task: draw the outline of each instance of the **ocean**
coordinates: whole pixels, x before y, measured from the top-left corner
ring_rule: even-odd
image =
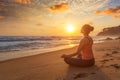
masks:
[[[40,54],[47,52],[63,49],[68,48],[70,48],[78,45],[80,40],[83,37],[77,36],[36,36],[38,37],[32,36],[26,36],[28,37],[24,36],[4,36],[0,37],[0,61],[1,61],[17,58],[22,57],[35,55]],[[94,43],[98,43],[102,41],[102,40],[106,38],[104,37],[93,37],[94,41]]]

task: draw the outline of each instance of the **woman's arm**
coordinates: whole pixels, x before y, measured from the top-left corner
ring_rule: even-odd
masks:
[[[71,57],[77,55],[77,53],[72,53],[74,54],[70,54],[68,55],[64,54],[60,57],[64,58],[67,57]]]
[[[73,53],[68,55],[64,54],[63,53],[62,58],[66,57],[70,57],[75,56],[80,53],[80,52],[84,46],[85,44],[86,46],[87,41],[88,43],[87,38],[86,40],[85,38],[80,41],[80,42],[76,53]]]

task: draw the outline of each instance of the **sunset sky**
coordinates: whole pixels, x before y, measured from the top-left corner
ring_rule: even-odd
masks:
[[[106,27],[110,27],[120,25],[120,0],[0,0],[0,36],[58,36],[75,35],[79,35],[80,30],[81,26],[87,23],[93,25],[95,28],[94,33],[93,31],[92,35],[96,35],[99,32],[104,28]],[[75,27],[74,28],[74,32],[70,33],[65,29],[69,26],[67,25]]]

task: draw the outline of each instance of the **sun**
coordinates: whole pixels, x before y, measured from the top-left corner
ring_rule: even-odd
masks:
[[[67,32],[71,33],[75,31],[75,27],[72,25],[68,25],[66,29],[67,31]]]

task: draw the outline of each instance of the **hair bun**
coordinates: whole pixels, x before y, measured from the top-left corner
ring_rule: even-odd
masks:
[[[93,31],[94,29],[95,28],[91,26],[90,29],[90,31]]]
[[[94,30],[94,27],[88,24],[85,24],[85,26],[84,24],[82,28],[86,31],[89,32],[90,30],[90,32]]]

